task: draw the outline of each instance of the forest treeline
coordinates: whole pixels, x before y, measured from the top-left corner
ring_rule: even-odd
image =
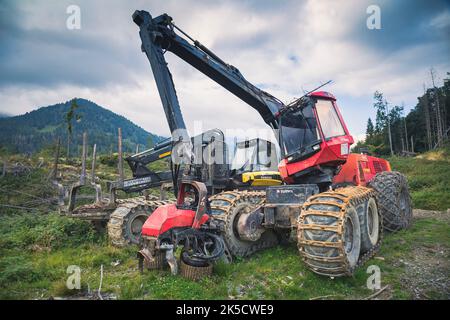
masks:
[[[369,118],[367,124],[365,140],[358,142],[355,147],[356,152],[364,150],[374,155],[409,154],[424,152],[430,150],[440,147],[447,143],[450,129],[450,74],[449,72],[441,87],[434,85],[434,75],[432,71],[432,80],[433,85],[429,88],[424,88],[424,93],[418,98],[417,103],[411,111],[405,115],[405,106],[401,105],[391,105],[381,91],[374,92],[374,107],[376,111],[375,119]]]

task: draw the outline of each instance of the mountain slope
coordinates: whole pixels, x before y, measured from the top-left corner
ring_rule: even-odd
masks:
[[[134,152],[138,143],[141,151],[152,143],[156,143],[162,140],[162,137],[149,133],[122,116],[116,114],[88,100],[77,98],[76,101],[78,106],[75,110],[72,122],[71,148],[73,155],[79,154],[79,149],[82,143],[82,132],[87,132],[89,145],[97,144],[97,149],[100,153],[117,151],[117,129],[122,127],[123,147],[125,152]],[[42,148],[55,143],[56,139],[60,137],[64,148],[67,144],[68,131],[66,117],[71,105],[71,100],[67,102],[40,108],[22,115],[0,119],[0,146],[14,152],[31,153],[38,151]]]

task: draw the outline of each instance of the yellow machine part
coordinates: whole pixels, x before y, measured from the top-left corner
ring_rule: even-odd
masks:
[[[170,151],[163,153],[158,156],[159,159],[161,159],[171,155],[172,152]]]
[[[252,186],[265,186],[280,185],[282,182],[281,176],[279,172],[277,171],[257,171],[253,172],[247,172],[242,174],[242,182],[250,184]]]

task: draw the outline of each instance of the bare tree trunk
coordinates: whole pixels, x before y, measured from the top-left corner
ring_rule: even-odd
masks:
[[[424,84],[423,89],[424,87],[424,94],[423,98],[419,100],[423,107],[425,115],[426,130],[427,138],[428,150],[431,150],[432,146],[432,140],[431,125],[429,109],[427,94],[427,92]]]
[[[393,156],[394,155],[392,141],[391,128],[390,124],[390,120],[389,109],[387,101],[385,100],[386,109],[387,115],[388,131],[389,141],[391,156]]]
[[[404,121],[405,137],[406,151],[409,151],[408,137],[407,130],[406,116],[404,117]]]
[[[119,177],[120,185],[122,185],[124,180],[123,162],[122,145],[122,133],[121,128],[118,128],[118,165]]]
[[[56,180],[57,178],[58,171],[58,167],[60,152],[60,137],[58,137],[57,142],[56,150],[55,155],[53,171],[53,177],[52,175],[53,180]]]
[[[87,147],[87,134],[85,131],[83,134],[82,159],[82,172],[80,178],[80,183],[83,184],[85,183],[86,179],[86,165]]]
[[[95,182],[95,175],[96,159],[96,144],[94,144],[93,148],[92,159],[91,176],[92,182]]]
[[[434,73],[435,73],[433,68],[431,68],[430,71],[433,86],[434,90],[434,94],[436,101],[436,113],[437,133],[437,143],[438,147],[442,147],[443,133],[442,120],[440,108],[439,89],[436,87],[434,79]]]
[[[67,159],[70,159],[70,134],[68,134],[67,141]]]
[[[6,176],[7,166],[7,161],[6,158],[3,162],[2,177],[5,177]]]

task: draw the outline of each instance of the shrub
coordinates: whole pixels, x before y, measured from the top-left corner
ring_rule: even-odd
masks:
[[[32,245],[34,248],[39,247],[48,249],[52,249],[70,246],[76,246],[87,242],[91,242],[95,240],[97,236],[92,226],[89,222],[62,216],[56,213],[51,213],[46,215],[40,214],[33,215],[27,214],[20,214],[3,217],[0,226],[0,248],[13,249],[30,249]]]
[[[0,261],[0,287],[3,287],[12,282],[29,282],[36,281],[42,278],[43,275],[35,270],[32,265],[30,261],[24,256],[9,256],[3,257]]]
[[[116,153],[112,154],[106,154],[100,155],[99,160],[100,163],[111,167],[117,167],[118,163],[118,154]]]

